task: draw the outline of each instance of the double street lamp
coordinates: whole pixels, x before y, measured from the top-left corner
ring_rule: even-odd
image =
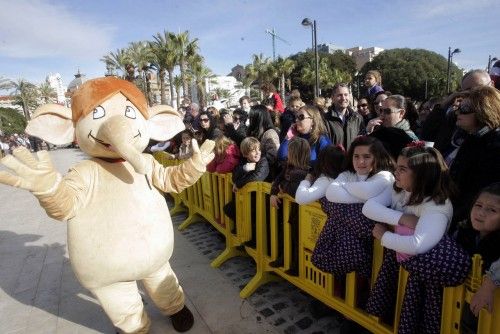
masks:
[[[448,55],[447,74],[447,80],[446,89],[447,95],[450,91],[450,70],[452,59],[454,54],[457,54],[461,52],[461,50],[457,48],[452,51],[451,52],[451,47],[449,47]]]
[[[316,20],[311,21],[309,18],[304,18],[301,23],[304,26],[310,26],[312,30],[312,44],[315,55],[315,83],[314,96],[317,97],[320,95],[319,74],[319,59],[317,41],[317,33]]]

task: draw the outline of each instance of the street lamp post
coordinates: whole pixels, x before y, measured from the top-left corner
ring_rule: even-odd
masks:
[[[317,42],[317,31],[316,20],[311,21],[309,18],[304,18],[301,24],[304,26],[310,26],[312,30],[312,40],[313,48],[315,55],[315,83],[314,96],[317,97],[321,94],[319,80],[319,58]]]
[[[488,60],[487,72],[489,73],[491,68],[491,64],[499,59],[497,57],[493,57],[493,59],[490,54]]]
[[[427,101],[428,95],[428,80],[426,77],[425,82],[425,101]]]
[[[453,56],[453,55],[461,52],[461,50],[457,48],[453,50],[453,52],[451,51],[451,47],[449,47],[448,55],[447,74],[447,80],[446,89],[447,95],[450,91],[450,76],[451,64]]]

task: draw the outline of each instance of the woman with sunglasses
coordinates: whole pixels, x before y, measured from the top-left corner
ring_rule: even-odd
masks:
[[[234,141],[239,146],[243,140],[247,137],[247,125],[246,127],[247,113],[242,109],[238,108],[233,111],[232,116],[229,113],[224,115],[223,120],[224,124],[223,129],[224,135]]]
[[[377,115],[372,109],[371,111],[370,105],[367,98],[361,98],[358,102],[357,107],[357,111],[363,118],[366,127],[368,123],[368,122],[373,119],[377,117]]]
[[[467,133],[450,167],[450,174],[458,189],[459,197],[453,200],[454,212],[452,228],[458,223],[467,219],[474,196],[480,189],[492,183],[500,181],[500,92],[493,87],[485,86],[473,89],[466,95],[455,112],[457,117],[456,125]]]
[[[290,128],[285,138],[282,142],[278,151],[278,160],[281,162],[286,162],[288,154],[288,146],[291,139],[297,136],[305,139],[309,142],[310,148],[310,158],[311,166],[314,166],[319,153],[324,148],[332,143],[326,134],[326,130],[323,119],[319,110],[313,106],[303,106],[295,113],[295,123]]]
[[[217,124],[210,113],[206,111],[200,113],[199,117],[200,127],[200,146],[206,139],[215,140],[222,136],[222,132],[217,126]]]
[[[403,96],[399,95],[392,95],[385,99],[382,103],[382,107],[378,118],[375,118],[368,122],[366,129],[367,134],[371,133],[379,127],[392,127],[401,129],[405,131],[407,135],[411,137],[414,140],[418,140],[418,139],[414,132],[411,130],[409,121],[405,117],[407,110],[406,100]]]

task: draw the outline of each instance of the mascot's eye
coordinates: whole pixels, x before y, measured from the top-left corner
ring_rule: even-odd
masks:
[[[136,112],[134,108],[130,106],[127,106],[125,112],[125,116],[129,118],[134,119],[136,118]]]
[[[97,119],[101,118],[105,116],[105,111],[103,107],[101,106],[99,106],[95,108],[93,112],[93,119]]]

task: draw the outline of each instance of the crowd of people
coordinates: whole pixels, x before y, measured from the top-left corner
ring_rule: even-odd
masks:
[[[500,166],[500,94],[488,73],[482,70],[473,70],[464,75],[460,90],[442,98],[434,98],[417,105],[408,98],[384,90],[380,73],[370,70],[365,77],[366,94],[357,101],[353,99],[349,84],[335,84],[331,98],[318,97],[306,105],[297,91],[292,91],[285,104],[271,83],[261,85],[263,100],[256,104],[247,96],[240,98],[240,108],[233,111],[211,108],[202,111],[197,104],[186,99],[180,108],[187,130],[163,146],[176,158],[190,157],[190,138],[196,138],[200,143],[207,139],[216,140],[216,157],[207,170],[220,173],[232,172],[235,191],[251,181],[272,181],[270,205],[280,208],[279,193],[289,193],[300,205],[319,200],[328,218],[319,238],[311,260],[317,267],[333,274],[341,281],[347,273],[354,271],[359,274],[359,288],[358,305],[370,313],[387,319],[395,304],[397,270],[400,264],[410,273],[399,328],[401,332],[439,332],[441,308],[442,287],[461,284],[469,273],[471,255],[479,253],[484,261],[485,280],[472,299],[469,316],[464,316],[463,326],[472,328],[480,310],[485,307],[492,312],[494,290],[500,283]],[[379,239],[385,250],[383,264],[374,286],[370,292],[371,263],[373,238]],[[292,254],[287,275],[297,275],[298,249],[298,215],[290,214]],[[277,260],[269,264],[274,267],[284,266],[281,249]],[[227,216],[234,218],[234,202],[224,208]],[[417,312],[425,304],[427,312]],[[253,236],[248,245],[256,245]]]
[[[7,154],[11,154],[13,149],[17,147],[24,147],[28,148],[31,152],[36,152],[42,148],[43,142],[38,138],[30,136],[26,134],[21,134],[15,133],[11,135],[6,135],[0,136],[0,157],[1,157]],[[50,145],[45,143],[45,147],[50,150]]]

